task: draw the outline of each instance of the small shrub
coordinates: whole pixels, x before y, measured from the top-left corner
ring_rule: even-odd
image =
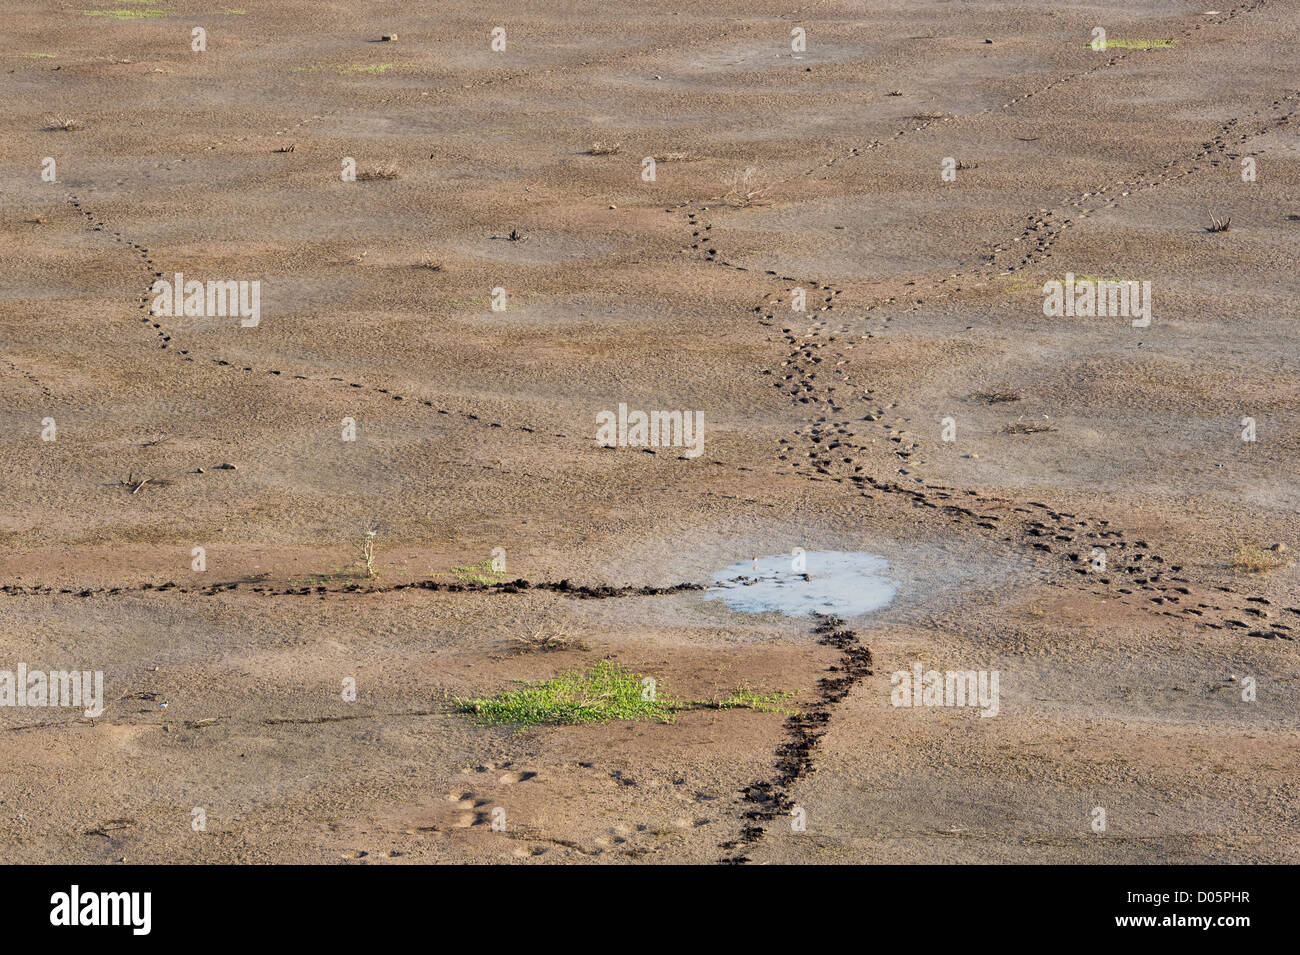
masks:
[[[1282,556],[1283,548],[1279,545],[1268,548],[1253,544],[1242,543],[1233,554],[1229,563],[1231,569],[1241,572],[1258,574],[1280,569],[1288,564],[1288,560]]]

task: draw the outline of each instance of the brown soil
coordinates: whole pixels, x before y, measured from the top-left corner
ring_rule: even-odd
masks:
[[[448,1],[436,10],[285,0],[236,12],[159,2],[166,15],[126,20],[23,2],[5,13],[0,286],[0,668],[103,670],[107,709],[93,722],[70,709],[0,708],[0,854],[9,862],[1300,862],[1297,517],[1296,253],[1300,211],[1294,4],[1265,0],[1214,5],[1150,0],[1076,11],[1058,3],[822,5],[795,18],[774,4],[602,4],[554,12]],[[475,725],[450,704],[611,657],[679,698],[716,701],[738,688],[797,691],[797,714],[700,708],[672,721],[516,729]],[[732,613],[698,591],[720,567],[798,547],[885,555],[899,594],[884,611],[837,621]],[[1042,284],[1069,274],[1151,282],[1154,320],[1044,316]],[[261,281],[261,321],[151,315],[152,283],[180,272],[197,280]],[[1000,713],[891,705],[891,673],[924,668],[999,672]],[[596,413],[619,406],[701,412],[704,453],[598,445]],[[458,585],[450,569],[487,560],[504,547],[511,586]],[[514,636],[559,627],[575,648],[519,654]],[[1173,40],[1165,49],[1087,48],[1095,25],[1115,40]],[[377,579],[366,578],[355,555],[366,528],[375,528]],[[381,175],[341,181],[343,157]],[[791,54],[792,27],[807,29],[807,53]],[[489,49],[496,24],[507,27],[507,51]],[[207,51],[189,49],[194,25],[207,29]]]

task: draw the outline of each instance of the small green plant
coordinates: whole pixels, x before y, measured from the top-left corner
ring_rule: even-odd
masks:
[[[767,694],[761,694],[747,688],[743,688],[732,693],[716,706],[720,709],[747,708],[761,712],[779,713],[785,715],[793,715],[798,711],[781,705],[798,695],[793,691],[778,691]]]
[[[1148,40],[1113,39],[1107,37],[1103,51],[1114,49],[1136,50],[1159,49],[1166,49],[1171,48],[1175,45],[1175,41],[1170,39]],[[1092,49],[1091,44],[1087,44],[1084,48]]]
[[[112,10],[82,10],[84,16],[107,17],[122,20],[130,20],[154,18],[167,16],[169,12],[161,9],[116,9]]]
[[[495,570],[491,559],[486,559],[475,564],[452,567],[451,573],[459,583],[489,586],[501,583],[504,579],[504,574]]]
[[[679,706],[653,692],[649,692],[641,677],[610,660],[602,660],[586,671],[574,671],[489,698],[455,700],[457,711],[468,713],[488,724],[512,724],[521,725],[601,723],[617,720],[654,720],[670,722]]]
[[[652,720],[672,722],[677,712],[704,709],[720,710],[744,708],[764,712],[794,715],[797,711],[781,705],[797,696],[792,690],[762,694],[745,687],[733,692],[720,701],[679,701],[659,693],[653,680],[633,672],[606,658],[586,669],[567,672],[552,679],[523,685],[520,689],[485,698],[455,699],[455,709],[489,725],[512,724],[519,726],[573,724]]]

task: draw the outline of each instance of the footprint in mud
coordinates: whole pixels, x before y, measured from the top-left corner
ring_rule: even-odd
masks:
[[[505,774],[498,779],[498,784],[512,784],[527,781],[536,778],[539,773],[530,771],[520,771]]]

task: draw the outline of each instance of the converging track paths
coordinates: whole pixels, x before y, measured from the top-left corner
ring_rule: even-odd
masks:
[[[727,261],[718,250],[718,235],[696,202],[678,207],[691,237],[687,244],[706,263],[740,272],[754,272],[770,289],[753,309],[766,327],[772,324],[786,287],[793,282],[821,295],[824,319],[802,334],[785,332],[789,352],[782,364],[764,375],[811,413],[806,427],[781,440],[778,458],[789,462],[810,480],[846,484],[861,496],[888,495],[909,500],[913,507],[936,509],[957,522],[1023,544],[1030,553],[1062,555],[1082,586],[1136,601],[1146,610],[1216,629],[1233,628],[1255,637],[1293,639],[1291,626],[1270,619],[1269,602],[1260,596],[1243,597],[1226,587],[1201,588],[1194,594],[1180,566],[1167,561],[1144,541],[1131,541],[1106,520],[1080,518],[1040,502],[988,496],[920,481],[906,486],[893,477],[866,474],[860,460],[867,447],[850,441],[844,409],[828,388],[813,384],[816,367],[845,359],[844,353],[831,348],[829,313],[845,306],[846,287],[772,272],[760,273]],[[1189,157],[1171,159],[1160,167],[1061,200],[1056,208],[1029,216],[1020,241],[1034,240],[1018,259],[1008,241],[980,254],[981,264],[940,278],[918,277],[908,293],[956,296],[960,281],[1016,272],[1051,257],[1051,247],[1067,228],[1097,211],[1116,206],[1120,196],[1198,173],[1224,156],[1228,149],[1290,122],[1299,103],[1296,92],[1287,92],[1268,104],[1220,125],[1210,140]],[[787,720],[773,776],[753,782],[741,794],[744,821],[739,838],[723,843],[724,862],[741,863],[772,822],[789,811],[791,786],[814,769],[813,756],[836,708],[860,678],[870,674],[871,653],[838,618],[820,618],[813,629],[820,642],[841,651],[808,710]],[[507,428],[473,413],[338,375],[314,378],[212,356],[202,357],[173,341],[173,335],[148,313],[153,281],[164,276],[151,250],[115,231],[76,194],[66,200],[92,230],[130,248],[142,272],[141,323],[154,333],[157,347],[188,363],[205,362],[243,374],[263,374],[284,382],[316,381],[353,389],[379,399],[408,403],[487,428]],[[700,588],[696,583],[660,588],[578,587],[565,581],[532,585],[519,581],[489,588],[445,586],[425,581],[391,587],[252,589],[267,596],[384,593],[416,588],[516,593],[532,588],[585,598],[671,593]],[[975,121],[1092,74],[1121,65],[1131,54],[1117,51],[1091,70],[1070,74],[971,115],[919,121],[885,139],[872,139],[782,182],[819,175],[940,123]],[[239,586],[228,584],[193,590],[170,584],[87,589],[7,586],[0,592],[12,596],[60,593],[84,597],[145,590],[213,595]],[[1094,542],[1123,553],[1104,578],[1089,573],[1085,556],[1067,545],[1088,546]],[[1250,0],[1214,18],[1200,18],[1176,34],[1184,38],[1205,27],[1220,27],[1264,6],[1266,0]],[[868,313],[887,310],[899,303],[891,295],[857,305]],[[586,439],[515,425],[519,433],[586,443]],[[892,436],[902,461],[918,449]],[[1285,612],[1300,619],[1300,608],[1284,608]]]
[[[1140,540],[1134,542],[1107,520],[1082,518],[1041,502],[1013,500],[929,483],[900,468],[913,481],[865,473],[867,445],[852,441],[849,415],[831,387],[816,384],[818,373],[831,370],[842,387],[846,353],[832,347],[836,330],[829,327],[830,312],[849,308],[848,288],[812,278],[757,271],[727,260],[719,250],[719,234],[695,203],[680,208],[692,235],[687,245],[704,261],[730,270],[761,275],[768,284],[783,283],[752,308],[764,326],[771,326],[792,285],[807,288],[810,305],[823,317],[800,335],[793,327],[782,330],[789,352],[779,368],[764,371],[764,378],[814,414],[805,428],[779,443],[777,458],[811,480],[848,484],[867,499],[880,494],[906,497],[914,507],[939,509],[955,522],[995,534],[1040,554],[1062,554],[1068,579],[1159,615],[1188,621],[1214,629],[1236,629],[1253,637],[1293,640],[1293,627],[1270,619],[1269,601],[1217,585],[1193,591],[1181,568]],[[1026,216],[1028,225],[1014,241],[1001,242],[978,254],[981,264],[937,278],[918,276],[907,285],[913,313],[925,303],[924,295],[958,296],[961,282],[1011,274],[1049,259],[1052,246],[1069,227],[1101,210],[1118,206],[1121,197],[1197,174],[1226,159],[1227,150],[1291,122],[1300,103],[1300,93],[1288,91],[1242,116],[1223,122],[1194,153],[1060,200],[1058,207]],[[1092,69],[1070,74],[969,116],[920,121],[884,140],[874,139],[802,173],[807,178],[943,122],[967,121],[1006,110],[1053,89],[1123,63],[1132,54],[1119,51]],[[1264,6],[1263,0],[1251,0],[1217,16],[1187,26],[1169,39],[1189,36],[1206,26],[1221,26]],[[1086,552],[1094,545],[1123,553],[1106,575],[1090,574]],[[894,295],[852,304],[869,315],[900,305]],[[902,464],[920,448],[896,435],[888,435]],[[871,403],[888,407],[889,398],[871,390]],[[1285,612],[1300,619],[1300,609],[1286,608]],[[1022,255],[1010,250],[1027,247]]]

